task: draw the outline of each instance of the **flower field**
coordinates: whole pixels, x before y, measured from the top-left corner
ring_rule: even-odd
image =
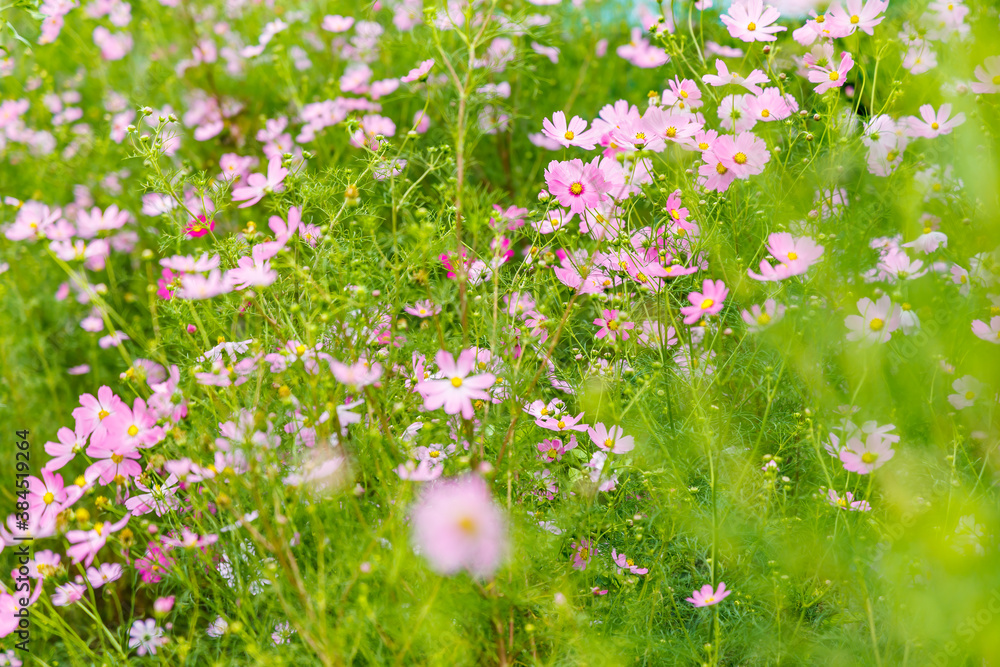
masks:
[[[253,0],[7,0],[0,10],[0,425],[0,665],[242,665],[989,665],[1000,657],[1000,10],[988,0],[774,0],[376,0],[372,2]]]

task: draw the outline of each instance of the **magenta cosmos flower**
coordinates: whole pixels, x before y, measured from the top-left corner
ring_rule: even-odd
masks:
[[[684,324],[693,324],[705,317],[717,314],[722,310],[723,303],[728,294],[728,289],[722,281],[705,280],[703,284],[703,292],[692,292],[687,296],[692,305],[680,308],[681,314],[685,315]]]
[[[213,231],[215,226],[214,220],[207,220],[205,214],[200,214],[196,218],[191,220],[183,231],[193,238],[201,237]]]
[[[506,548],[506,527],[501,511],[494,501],[486,482],[476,476],[469,475],[462,478],[436,482],[426,486],[412,514],[413,540],[415,547],[427,560],[431,568],[440,574],[451,575],[464,570],[477,577],[489,577],[499,567]]]
[[[630,336],[627,331],[635,327],[635,323],[625,321],[620,317],[618,310],[603,310],[603,317],[597,318],[592,323],[602,328],[595,335],[596,338],[601,339],[607,337],[609,343],[615,343],[616,337],[620,337],[622,341],[628,340]]]
[[[429,72],[435,63],[435,59],[428,59],[421,62],[417,67],[410,70],[407,75],[403,76],[400,80],[405,83],[424,80],[426,79]]]
[[[696,607],[704,607],[717,604],[730,595],[731,591],[727,590],[724,582],[720,582],[717,590],[713,590],[713,588],[710,584],[706,584],[699,590],[694,590],[692,596],[685,599]]]
[[[777,9],[769,5],[765,6],[761,0],[737,0],[730,8],[728,14],[723,14],[720,18],[728,29],[731,36],[746,42],[763,41],[776,41],[774,33],[785,31],[787,27],[773,25],[780,15]]]
[[[859,437],[851,438],[839,452],[839,456],[846,470],[860,474],[867,474],[880,467],[893,458],[895,451],[891,448],[892,440],[884,438],[881,433],[869,433],[863,444]]]
[[[556,198],[559,204],[570,209],[571,213],[581,214],[588,208],[594,207],[608,199],[607,191],[611,188],[598,164],[599,158],[595,158],[591,163],[584,163],[580,158],[567,161],[551,161],[545,171],[546,184],[551,195]]]
[[[440,349],[434,358],[444,378],[424,380],[417,385],[417,390],[424,398],[426,409],[431,410],[442,408],[448,414],[461,414],[466,419],[471,419],[474,414],[472,399],[489,400],[489,395],[484,391],[494,384],[497,379],[490,372],[469,376],[475,366],[476,354],[474,350],[468,349],[461,352],[457,361],[451,353]]]
[[[995,94],[1000,93],[1000,55],[996,56],[987,57],[982,65],[976,67],[974,73],[978,81],[971,84],[972,91],[977,94]]]
[[[848,316],[845,320],[845,325],[850,329],[846,339],[853,341],[859,340],[869,343],[884,343],[890,340],[892,332],[899,328],[901,313],[899,306],[892,304],[889,295],[883,295],[877,302],[873,302],[868,298],[863,298],[857,302],[857,306],[861,314]]]

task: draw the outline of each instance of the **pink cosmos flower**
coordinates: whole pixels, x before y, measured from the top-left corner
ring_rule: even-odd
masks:
[[[126,500],[125,505],[127,510],[134,516],[140,516],[155,511],[157,516],[161,516],[180,507],[180,500],[177,496],[178,478],[172,473],[162,484],[150,481],[146,483],[136,480],[136,487],[139,492]]]
[[[61,585],[57,585],[55,591],[52,596],[51,601],[54,606],[68,606],[74,604],[79,601],[87,590],[86,586],[72,582],[68,582]]]
[[[868,0],[862,4],[862,0],[846,0],[846,11],[838,2],[834,2],[829,8],[825,16],[831,38],[840,38],[852,34],[859,29],[869,35],[873,35],[873,28],[884,20],[883,12],[888,8],[889,0]]]
[[[593,443],[602,450],[617,454],[623,454],[631,451],[634,447],[634,438],[631,436],[624,436],[623,429],[619,426],[612,426],[608,428],[602,423],[598,422],[594,427],[588,429],[588,433]]]
[[[760,94],[755,96],[745,95],[742,109],[747,115],[757,121],[770,122],[787,119],[793,113],[798,110],[798,103],[791,94],[783,95],[777,87],[769,87],[762,90]]]
[[[70,542],[71,546],[67,548],[66,553],[72,560],[73,564],[83,563],[87,566],[91,565],[96,555],[104,546],[110,536],[123,528],[132,516],[126,515],[116,523],[97,522],[90,531],[78,530],[71,530],[66,533],[66,539]]]
[[[573,433],[564,445],[561,439],[557,438],[546,439],[537,445],[538,450],[541,455],[541,459],[548,462],[561,460],[563,455],[568,451],[577,447],[578,444],[574,434]]]
[[[573,550],[573,568],[579,570],[585,570],[593,556],[591,547],[593,542],[588,539],[582,539],[578,542],[574,541],[571,546]]]
[[[251,287],[265,287],[274,283],[278,277],[277,271],[272,270],[269,259],[262,259],[265,253],[264,244],[254,246],[250,256],[240,257],[237,261],[237,267],[229,270],[225,273],[222,283],[231,285],[235,290],[241,290]],[[182,284],[187,283],[185,294],[191,294],[190,279],[182,279]]]
[[[129,638],[128,647],[137,649],[137,655],[142,656],[148,654],[155,655],[158,647],[166,644],[168,640],[164,635],[164,630],[158,626],[155,620],[150,618],[143,620],[135,620],[129,631]]]
[[[551,121],[547,118],[543,119],[543,134],[565,147],[575,146],[591,151],[594,147],[596,138],[592,132],[586,131],[588,122],[576,115],[567,124],[565,112],[561,111],[555,112]]]
[[[864,475],[869,473],[885,464],[894,456],[895,452],[892,448],[892,439],[884,438],[879,432],[869,433],[863,444],[859,437],[852,438],[839,450],[839,456],[846,470]]]
[[[730,595],[731,591],[727,590],[724,582],[720,582],[718,587],[715,591],[710,584],[706,584],[699,590],[695,590],[691,596],[685,599],[696,607],[704,607],[717,604]]]
[[[816,65],[811,67],[808,73],[808,81],[819,84],[814,89],[815,92],[821,94],[833,88],[838,88],[843,86],[846,81],[846,75],[854,67],[854,61],[850,53],[842,52],[839,63],[837,67]]]
[[[333,358],[330,362],[331,370],[336,380],[350,388],[354,392],[362,388],[375,383],[382,375],[383,369],[381,364],[370,362],[366,359],[361,359],[353,365],[346,365]]]
[[[503,515],[493,498],[487,483],[477,476],[468,475],[458,479],[434,482],[425,487],[413,511],[412,518],[414,548],[427,559],[431,568],[442,575],[452,575],[462,570],[468,571],[474,577],[483,578],[491,576],[500,565],[506,549],[506,528]]]
[[[400,81],[406,83],[426,80],[428,73],[435,64],[435,59],[428,59],[423,61],[416,67],[410,70],[405,76],[401,77]]]
[[[705,163],[699,167],[699,173],[700,177],[699,182],[707,191],[725,192],[736,178],[735,173],[726,167],[722,162],[718,155],[710,148],[702,151],[702,158]]]
[[[850,315],[845,320],[845,324],[850,331],[847,335],[847,339],[853,341],[860,340],[867,344],[876,343],[884,343],[890,340],[892,332],[900,327],[900,309],[898,305],[894,305],[888,295],[883,295],[877,302],[873,302],[868,298],[863,298],[858,301],[857,306],[862,315]]]
[[[434,358],[444,378],[438,379],[427,379],[417,384],[417,390],[424,398],[424,407],[429,410],[443,409],[448,414],[461,414],[466,419],[470,419],[475,415],[471,399],[489,400],[489,396],[485,390],[495,384],[496,378],[492,373],[469,375],[475,367],[476,350],[466,349],[461,352],[457,361],[451,353],[440,349]]]
[[[744,310],[740,313],[743,320],[747,325],[748,331],[754,333],[758,333],[774,325],[783,318],[785,311],[785,306],[782,304],[777,304],[774,299],[767,299],[762,307],[756,304],[751,307],[750,311]]]
[[[1000,55],[985,58],[984,65],[976,67],[974,73],[978,81],[971,84],[972,91],[977,94],[996,94],[1000,93]]]
[[[355,21],[354,17],[346,17],[338,15],[325,15],[320,27],[325,31],[336,33],[345,32],[353,26]]]
[[[971,325],[973,333],[982,340],[995,344],[1000,344],[1000,316],[995,316],[991,318],[988,326],[983,320],[974,320]]]
[[[94,206],[90,211],[80,210],[77,216],[77,236],[86,239],[94,238],[99,232],[118,230],[133,218],[128,211],[119,210],[117,205],[113,204],[102,212],[100,208]]]
[[[116,563],[103,563],[98,567],[91,567],[87,569],[86,576],[92,587],[96,589],[121,578],[123,573],[123,569],[121,565]]]
[[[613,344],[618,336],[623,341],[628,340],[630,336],[627,331],[635,328],[635,324],[621,319],[617,310],[603,310],[603,317],[595,319],[592,323],[602,328],[594,335],[598,339],[608,338],[608,342]]]
[[[952,107],[949,102],[941,105],[936,113],[930,104],[925,104],[920,107],[921,118],[909,117],[908,121],[908,132],[910,136],[929,138],[950,134],[953,129],[965,122],[965,114],[961,112],[949,119]]]
[[[855,500],[852,492],[846,492],[844,497],[840,497],[833,489],[828,490],[827,499],[829,504],[840,509],[850,511],[871,511],[871,506],[866,500]]]
[[[612,558],[616,565],[621,568],[628,571],[633,574],[643,575],[649,572],[648,568],[641,568],[635,565],[634,561],[623,554],[618,554],[614,548],[612,550]]]
[[[60,428],[57,434],[58,442],[46,442],[44,447],[45,451],[51,458],[45,465],[45,469],[53,471],[61,469],[86,448],[88,436],[84,432],[84,428],[78,420],[75,430],[65,427]]]
[[[774,233],[769,236],[767,247],[772,257],[779,261],[779,265],[775,267],[771,266],[766,260],[762,260],[760,266],[761,274],[757,274],[748,269],[748,275],[756,280],[763,281],[779,281],[792,276],[804,274],[824,253],[824,247],[817,244],[811,237],[802,237],[796,238],[787,233]]]
[[[598,157],[586,164],[580,158],[567,161],[551,161],[545,171],[546,184],[551,195],[563,206],[569,208],[572,213],[581,214],[589,207],[594,207],[608,199],[607,193],[610,188],[603,172],[598,166]]]
[[[83,496],[85,489],[75,484],[65,487],[61,475],[43,468],[41,472],[41,478],[31,476],[27,477],[28,487],[27,501],[29,514],[37,517],[40,522],[54,521],[56,516]]]
[[[720,135],[710,150],[718,157],[720,163],[737,178],[745,179],[752,175],[760,174],[771,157],[765,142],[749,132],[739,133],[735,138],[729,135]]]
[[[707,74],[702,77],[703,81],[715,87],[720,87],[729,84],[733,84],[742,86],[751,93],[758,94],[761,92],[761,88],[755,84],[769,82],[768,76],[760,70],[754,70],[745,78],[736,72],[730,72],[725,62],[718,58],[715,63],[718,74],[716,75]]]
[[[539,417],[535,422],[539,427],[554,431],[560,432],[579,431],[581,432],[589,430],[586,424],[580,423],[585,413],[581,412],[574,417],[564,414],[556,416],[546,417]]]
[[[115,393],[106,385],[99,388],[96,399],[92,394],[85,394],[80,396],[80,407],[74,409],[72,415],[76,421],[76,433],[83,435],[95,435],[102,438],[105,429],[104,420],[122,410],[127,410],[127,407]]]
[[[441,311],[441,307],[430,300],[417,301],[413,306],[408,306],[404,307],[404,311],[417,317],[424,318],[430,317],[439,314]]]
[[[787,27],[772,25],[781,16],[777,9],[769,5],[765,6],[761,0],[736,0],[729,9],[727,14],[723,14],[720,18],[728,29],[731,36],[746,42],[763,41],[768,42],[776,40],[775,33],[787,30]]]
[[[723,303],[729,292],[722,280],[714,281],[708,279],[703,282],[703,292],[693,292],[687,295],[692,305],[680,308],[681,314],[685,315],[684,324],[694,324],[705,317],[718,314],[723,309]]]
[[[261,200],[265,194],[272,192],[280,192],[284,190],[283,182],[288,173],[288,169],[282,167],[282,159],[279,155],[269,160],[267,174],[252,173],[247,179],[247,185],[235,188],[232,194],[234,201],[242,201],[240,208],[252,206]]]

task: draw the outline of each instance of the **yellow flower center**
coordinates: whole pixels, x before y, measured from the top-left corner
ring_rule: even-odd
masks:
[[[721,162],[716,164],[716,168],[717,174],[721,175],[725,174],[728,170]]]
[[[419,310],[419,314],[421,315],[425,315],[427,311],[425,311],[427,310],[422,308]]]
[[[931,122],[931,128],[935,130],[938,130],[940,126],[939,125],[937,122],[933,122],[932,124]]]
[[[118,454],[114,454],[111,456],[111,460],[116,464],[120,464],[123,460],[124,459],[123,455]]]
[[[469,516],[464,516],[458,520],[458,528],[464,533],[468,535],[474,535],[477,531],[477,527],[473,518]]]
[[[557,423],[557,427],[560,429],[564,429],[566,426],[566,425],[565,421],[561,420]]]
[[[429,457],[437,459],[440,455],[440,451],[436,450],[434,450],[429,452]]]
[[[770,323],[771,317],[766,312],[762,312],[757,318],[757,323],[762,326]]]
[[[704,142],[699,142],[698,146],[700,150],[706,150],[709,148],[709,144],[708,144]]]
[[[574,182],[570,187],[570,193],[577,196],[581,195],[583,191],[583,185],[578,182]]]
[[[618,330],[619,326],[619,323],[614,319],[608,321],[606,325],[608,329],[614,331]]]
[[[873,318],[869,324],[871,330],[875,331],[879,331],[883,328],[884,324],[883,320],[879,318]]]
[[[714,299],[706,298],[701,302],[700,307],[702,310],[706,310],[710,308],[714,305]]]
[[[713,596],[709,596],[704,600],[706,604],[710,604],[715,602],[715,597]]]
[[[866,464],[872,464],[877,460],[878,456],[877,454],[870,452],[865,452],[861,457],[862,462]]]
[[[837,81],[839,78],[839,72],[837,71],[831,71],[829,74],[829,79],[832,81]]]
[[[127,432],[130,437],[134,437],[138,434],[139,430],[137,426],[133,424],[128,428]]]
[[[851,24],[858,24],[860,20],[859,16],[857,15],[851,15],[850,20]]]
[[[738,164],[744,164],[747,162],[747,158],[746,154],[742,152],[735,153],[733,160]]]
[[[100,410],[98,414],[99,420],[103,420],[104,418],[108,417],[110,413],[103,409],[101,410]]]
[[[685,99],[689,97],[689,95],[687,91],[683,90],[680,91],[680,96]]]
[[[450,381],[453,387],[458,388],[462,386],[463,382],[462,378],[460,377],[452,377]]]
[[[964,395],[965,399],[968,400],[973,400],[975,397],[975,393],[972,391],[967,391]]]
[[[669,127],[666,131],[665,133],[666,137],[671,138],[675,138],[677,133],[677,131],[675,127]]]
[[[993,85],[1000,85],[1000,75],[997,75],[993,77],[992,81]]]
[[[754,22],[750,22],[747,26],[747,30],[750,31],[755,31],[757,26]]]
[[[579,555],[582,560],[588,560],[589,558],[589,550],[588,548],[584,548],[580,550]]]
[[[573,140],[575,136],[574,132],[567,130],[564,135],[565,139],[568,140]]]
[[[52,492],[46,492],[43,497],[43,502],[48,505],[54,502],[55,497]]]
[[[770,111],[766,108],[761,111],[761,116],[764,118],[768,118],[770,115]]]
[[[306,350],[306,347],[303,345],[300,345],[296,346],[295,351],[297,356],[302,356]]]
[[[793,252],[789,252],[787,256],[789,260],[793,261],[798,259],[798,257],[797,253]]]
[[[612,448],[614,444],[614,442],[611,438],[607,438],[604,442],[604,446],[608,448]]]

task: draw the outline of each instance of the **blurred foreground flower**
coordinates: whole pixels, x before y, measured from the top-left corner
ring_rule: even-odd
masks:
[[[486,482],[478,477],[470,475],[460,479],[435,482],[426,488],[413,511],[413,539],[415,549],[427,559],[431,568],[440,574],[451,575],[464,570],[477,577],[487,577],[493,574],[499,566],[506,547],[506,526],[501,510],[494,501]]]

